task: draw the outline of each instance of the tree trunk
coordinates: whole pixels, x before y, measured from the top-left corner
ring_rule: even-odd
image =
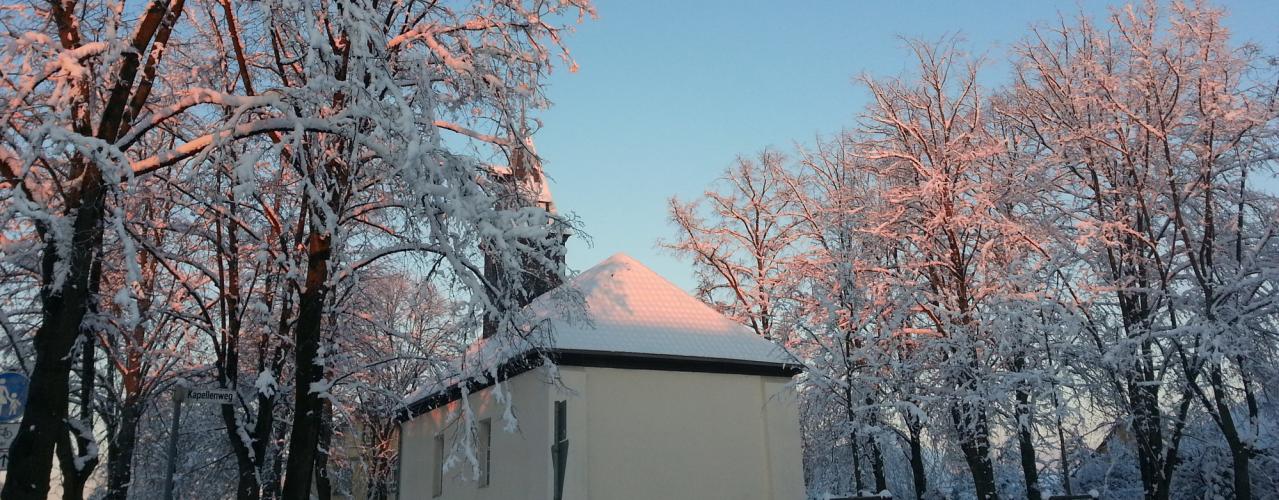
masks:
[[[1233,417],[1229,402],[1224,395],[1225,385],[1220,366],[1214,366],[1210,373],[1210,381],[1213,386],[1216,421],[1228,445],[1231,454],[1234,492],[1236,500],[1250,500],[1252,496],[1250,474],[1249,470],[1250,464],[1251,451],[1241,438]],[[1209,412],[1213,412],[1214,408],[1208,407]]]
[[[1062,409],[1058,393],[1059,389],[1058,383],[1054,377],[1052,384],[1051,401],[1054,413],[1058,443],[1059,459],[1061,464],[1063,485],[1067,496],[1073,495],[1071,483],[1071,474],[1062,415]],[[1051,370],[1056,366],[1054,362],[1047,329],[1043,329],[1045,353],[1048,366]],[[1045,320],[1041,313],[1040,319],[1042,324]]]
[[[861,471],[860,454],[860,446],[858,433],[853,429],[849,435],[849,443],[852,462],[852,474],[854,481],[854,491],[855,495],[862,495],[864,488]]]
[[[217,227],[218,269],[223,288],[220,301],[224,335],[222,341],[223,351],[219,357],[219,377],[222,387],[238,395],[240,367],[239,352],[241,330],[239,270],[238,252],[239,248],[236,225],[232,222],[224,226],[220,218],[215,221]],[[222,405],[220,412],[237,465],[237,480],[236,495],[239,500],[256,500],[259,495],[259,481],[252,451],[253,442],[244,421],[237,417],[237,407],[233,405]],[[229,201],[227,209],[232,218],[237,217],[234,191],[228,193]],[[225,243],[222,237],[225,229]]]
[[[887,491],[887,485],[884,461],[882,451],[877,440],[876,436],[873,434],[869,436],[870,454],[873,478],[875,482],[875,493]],[[872,425],[878,426],[879,409],[872,409],[869,416]],[[865,399],[866,408],[874,408],[874,401],[869,392]]]
[[[323,367],[317,359],[321,337],[321,323],[325,301],[331,240],[331,236],[323,235],[314,227],[309,235],[307,244],[308,264],[305,288],[301,295],[298,318],[295,330],[295,408],[290,438],[289,453],[283,488],[283,497],[289,499],[300,499],[309,497],[320,431],[320,398],[311,385],[321,381],[323,374]]]
[[[1233,481],[1236,500],[1249,500],[1252,498],[1250,474],[1249,471],[1250,453],[1240,443],[1237,435],[1232,438],[1231,448],[1233,471]]]
[[[330,500],[332,496],[331,482],[327,468],[329,455],[331,448],[332,426],[332,402],[326,398],[322,403],[320,426],[321,431],[319,435],[315,465],[316,481],[316,490],[319,500]]]
[[[280,465],[281,460],[274,443],[282,442],[282,432],[277,428],[274,412],[279,393],[278,389],[266,392],[259,388],[257,392],[257,412],[252,434],[253,446],[253,468],[260,474],[254,477],[261,498],[274,498],[278,496],[280,485]],[[262,335],[258,349],[258,374],[270,370],[271,376],[277,380],[282,374],[287,357],[283,345],[269,350],[270,335]],[[283,287],[277,331],[280,338],[284,338],[288,332],[292,310],[292,296],[287,287]],[[301,223],[299,225],[297,240],[302,239]],[[274,459],[268,462],[268,456]]]
[[[849,436],[849,444],[852,462],[852,468],[854,484],[854,493],[859,496],[863,491],[864,486],[862,480],[860,458],[860,446],[858,434],[856,427],[856,417],[853,405],[853,399],[851,387],[844,387],[844,393],[846,405],[846,422],[850,427]]]
[[[922,426],[918,419],[908,412],[904,415],[909,436],[910,463],[915,494],[917,500],[922,500],[927,491],[927,479],[922,450]]]
[[[69,417],[67,423],[67,431],[60,435],[56,451],[58,456],[62,479],[63,498],[67,500],[79,500],[84,498],[84,490],[88,479],[97,465],[98,459],[97,455],[89,456],[91,446],[95,444],[92,435],[92,401],[94,389],[95,368],[93,343],[85,342],[81,347],[81,364],[79,396],[80,418]],[[91,434],[85,435],[83,430],[87,430]]]
[[[1158,406],[1158,387],[1155,383],[1153,371],[1149,369],[1145,360],[1140,360],[1137,367],[1141,376],[1129,381],[1129,392],[1131,396],[1134,421],[1133,428],[1145,497],[1149,500],[1166,500],[1165,492],[1161,492],[1161,485],[1163,478],[1162,456],[1164,449],[1161,412]],[[1147,342],[1142,351],[1148,353],[1150,346]]]
[[[951,406],[952,421],[959,435],[960,445],[973,478],[976,495],[979,500],[997,500],[998,496],[992,463],[989,454],[988,426],[985,414],[981,407],[970,403],[956,403]]]
[[[87,476],[80,473],[75,466],[75,457],[77,453],[73,445],[70,431],[59,436],[57,447],[62,478],[62,500],[80,500],[84,498],[84,489]]]
[[[131,466],[136,445],[137,430],[142,411],[137,403],[126,400],[121,409],[121,413],[116,432],[108,445],[108,489],[106,497],[109,500],[124,500],[128,498],[128,491],[131,485]]]
[[[1016,420],[1018,440],[1021,462],[1026,488],[1026,493],[1028,500],[1042,500],[1042,495],[1038,481],[1038,475],[1036,454],[1033,442],[1031,405],[1030,396],[1023,387],[1015,391],[1016,404],[1014,408],[1014,416]]]
[[[80,363],[78,397],[79,414],[78,419],[68,416],[68,429],[72,432],[73,440],[65,436],[61,437],[58,445],[64,497],[68,499],[82,499],[86,482],[99,462],[96,452],[90,457],[91,450],[96,450],[96,443],[92,434],[94,408],[93,404],[96,378],[95,345],[92,332],[83,329],[83,337],[80,346]],[[100,290],[102,269],[101,264],[101,257],[99,253],[91,266],[89,294],[86,298],[86,314],[94,314],[98,312],[97,297]]]
[[[1029,384],[1024,380],[1018,383],[1014,392],[1015,404],[1013,409],[1020,456],[1021,466],[1028,500],[1042,500],[1042,495],[1038,481],[1038,474],[1036,454],[1033,439],[1033,404]],[[1018,354],[1012,358],[1012,372],[1020,374],[1026,371],[1026,356]]]
[[[885,469],[882,451],[875,437],[872,435],[870,438],[870,442],[872,466],[872,471],[875,484],[876,493],[882,492],[887,490],[887,486]]]
[[[81,332],[81,324],[87,311],[91,270],[95,245],[102,237],[103,189],[101,173],[95,165],[86,166],[81,181],[83,188],[81,201],[70,205],[79,207],[75,211],[70,255],[66,256],[66,274],[59,288],[53,290],[60,261],[59,245],[53,235],[48,235],[42,258],[42,321],[34,340],[36,359],[30,376],[29,393],[38,397],[29,397],[20,428],[10,450],[11,462],[1,496],[6,500],[44,500],[48,495],[54,451],[60,435],[65,435],[69,396],[69,378],[72,367],[71,351]]]
[[[1251,485],[1249,469],[1250,456],[1247,450],[1239,451],[1235,451],[1235,448],[1242,448],[1238,442],[1238,436],[1235,436],[1234,441],[1231,445],[1232,450],[1233,480],[1236,500],[1248,500],[1252,498]]]
[[[1171,484],[1175,469],[1180,462],[1179,458],[1179,443],[1184,434],[1184,430],[1188,421],[1187,416],[1193,396],[1186,394],[1179,406],[1177,415],[1172,420],[1172,428],[1169,434],[1168,442],[1162,460],[1163,471],[1159,481],[1156,485],[1155,496],[1161,499],[1167,499],[1171,497]]]
[[[259,497],[259,487],[256,468],[251,453],[251,448],[244,438],[248,433],[243,428],[242,423],[236,417],[236,408],[232,405],[222,405],[221,416],[231,444],[232,452],[236,459],[237,471],[237,478],[236,497],[240,500],[253,500]]]
[[[273,461],[268,462],[269,448],[279,439],[275,439],[276,430],[274,410],[276,402],[276,396],[259,393],[257,397],[258,406],[257,415],[253,432],[254,471],[259,471],[262,475],[260,479],[255,476],[261,496],[267,498],[273,498],[279,489],[279,469],[274,467],[268,475],[266,469],[268,465],[279,464],[281,457],[276,456]],[[278,368],[283,364],[282,359],[272,365]],[[273,376],[279,376],[280,370],[273,371]]]
[[[138,324],[133,329],[130,336],[125,336],[123,369],[119,369],[123,392],[123,399],[120,410],[119,422],[108,443],[108,485],[107,498],[115,500],[127,500],[132,478],[132,463],[136,448],[137,430],[146,406],[143,391],[144,364],[143,353],[146,344],[144,325]],[[139,313],[144,316],[149,311],[152,303],[149,296],[143,295],[137,302]],[[149,265],[154,266],[156,261],[150,260]],[[148,275],[154,276],[154,268]],[[147,289],[153,289],[153,283]]]
[[[277,456],[271,465],[272,469],[270,480],[264,483],[264,497],[270,499],[275,499],[282,498],[282,481],[284,476],[283,469],[285,461],[283,457]],[[289,433],[290,429],[287,425],[280,425],[273,434],[276,442],[283,443],[286,435]]]

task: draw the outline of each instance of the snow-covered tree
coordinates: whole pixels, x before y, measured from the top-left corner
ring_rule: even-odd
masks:
[[[736,172],[746,187],[779,178],[787,187],[759,202],[796,225],[783,240],[789,258],[777,262],[778,290],[766,297],[777,327],[792,332],[784,344],[807,369],[800,379],[808,472],[814,494],[890,489],[897,494],[1040,498],[1057,491],[1167,499],[1210,495],[1246,498],[1271,496],[1275,486],[1258,477],[1273,474],[1274,403],[1262,388],[1275,380],[1275,196],[1261,188],[1274,172],[1279,121],[1277,67],[1254,47],[1233,45],[1220,9],[1203,3],[1146,3],[1113,9],[1101,28],[1086,16],[1037,27],[1015,48],[1012,83],[987,90],[978,85],[977,65],[953,44],[907,43],[919,70],[895,79],[865,77],[873,102],[853,131],[799,150],[794,164]],[[716,248],[737,224],[737,210],[702,212],[680,224],[686,248]],[[739,309],[758,307],[762,300],[747,295]],[[862,477],[869,468],[875,487]]]
[[[769,339],[785,337],[776,327],[777,318],[782,315],[775,300],[787,285],[782,281],[781,270],[786,264],[791,245],[797,237],[796,222],[791,216],[791,201],[780,193],[785,187],[782,177],[785,158],[776,152],[764,150],[754,159],[742,157],[721,176],[718,190],[708,190],[703,195],[709,207],[702,208],[700,201],[682,202],[675,198],[669,200],[670,218],[678,228],[676,239],[661,244],[679,255],[691,257],[699,281],[697,295],[730,317],[751,327],[757,334]]]
[[[1024,108],[1013,118],[1057,166],[1063,213],[1072,218],[1069,236],[1081,258],[1074,284],[1090,310],[1089,327],[1098,369],[1107,379],[1093,395],[1124,415],[1116,425],[1130,426],[1146,498],[1168,498],[1194,400],[1198,399],[1219,424],[1233,454],[1234,495],[1249,498],[1247,447],[1227,408],[1245,402],[1254,390],[1243,352],[1259,347],[1247,340],[1262,331],[1243,326],[1271,314],[1267,256],[1272,222],[1264,222],[1271,200],[1249,188],[1249,174],[1271,171],[1273,136],[1264,131],[1274,122],[1273,75],[1254,82],[1248,75],[1257,65],[1255,51],[1230,47],[1219,9],[1202,4],[1173,4],[1166,19],[1155,3],[1115,10],[1109,18],[1110,32],[1103,32],[1085,19],[1038,33],[1021,48],[1016,90]],[[1246,348],[1220,348],[1226,337],[1249,344]],[[1223,371],[1230,371],[1237,382],[1227,382]]]
[[[73,466],[88,471],[96,443],[85,436],[95,417],[106,422],[119,463],[110,464],[111,494],[123,496],[129,480],[127,412],[177,370],[190,381],[223,385],[240,395],[221,415],[238,469],[237,497],[273,495],[297,496],[311,489],[313,471],[326,468],[316,446],[329,438],[322,408],[333,399],[330,356],[353,333],[341,329],[338,291],[350,289],[367,269],[390,256],[420,254],[440,257],[440,274],[468,318],[495,317],[505,330],[519,321],[513,306],[533,282],[520,273],[485,274],[486,262],[513,269],[537,263],[541,274],[561,274],[564,221],[530,198],[527,180],[542,176],[529,139],[539,125],[532,114],[547,104],[541,88],[557,57],[569,61],[561,36],[565,24],[594,13],[588,2],[341,2],[121,1],[31,3],[4,10],[0,60],[6,68],[1,93],[7,126],[0,138],[0,213],[5,225],[4,277],[21,306],[5,311],[11,355],[30,371],[33,392],[15,448],[4,494],[5,498],[45,498],[55,446],[69,436],[81,439]],[[68,417],[74,353],[83,353],[82,374],[103,362],[115,363],[122,386],[135,387],[113,402],[112,415]],[[515,175],[495,175],[491,162],[512,164]],[[287,371],[294,375],[292,399],[280,389]],[[176,290],[173,300],[156,308],[156,295]],[[181,327],[135,334],[166,321]],[[170,361],[141,349],[169,351]],[[154,207],[139,200],[160,193]],[[287,459],[273,445],[287,442]],[[79,386],[95,390],[90,375]],[[93,410],[83,396],[78,407]]]
[[[783,193],[791,202],[803,248],[788,265],[785,273],[792,285],[785,299],[793,302],[791,318],[797,334],[788,344],[807,366],[802,385],[813,410],[830,414],[832,427],[842,430],[847,443],[853,490],[865,492],[889,490],[884,448],[898,441],[886,413],[897,413],[905,423],[915,424],[919,401],[912,398],[914,385],[895,377],[890,366],[910,356],[893,337],[908,315],[904,296],[894,296],[895,242],[876,239],[870,233],[878,209],[884,206],[879,182],[857,155],[858,141],[849,133],[830,141],[819,141],[814,150],[801,150],[798,169],[781,178],[788,184]],[[912,485],[923,491],[927,482],[920,455],[911,455]],[[864,480],[863,460],[867,460],[874,484]],[[887,402],[899,398],[897,405]]]

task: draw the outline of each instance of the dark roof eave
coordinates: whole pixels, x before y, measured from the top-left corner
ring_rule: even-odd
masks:
[[[572,350],[557,350],[555,358],[558,365],[571,366],[670,371],[731,374],[785,377],[789,378],[802,372],[798,364],[760,361],[732,360],[715,358],[621,352]]]
[[[558,366],[569,366],[727,374],[765,376],[789,378],[799,374],[803,369],[797,364],[652,354],[598,351],[570,350],[554,350],[546,352]],[[460,399],[464,385],[467,393],[474,393],[543,365],[546,357],[537,351],[530,351],[499,365],[497,378],[487,377],[483,381],[473,378],[409,402],[396,417],[397,422],[404,422]]]

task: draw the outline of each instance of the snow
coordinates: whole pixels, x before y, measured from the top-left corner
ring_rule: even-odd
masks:
[[[798,365],[784,350],[703,303],[628,255],[620,253],[608,258],[555,289],[534,300],[526,309],[531,325],[538,325],[530,338],[488,338],[475,342],[459,362],[452,377],[421,388],[404,398],[406,403],[434,394],[467,379],[488,381],[501,363],[539,347],[559,352],[580,352],[669,357],[775,365]],[[584,314],[572,314],[566,303],[579,297],[585,309]]]
[[[277,386],[273,371],[269,368],[267,368],[260,373],[255,381],[255,386],[257,393],[265,397],[269,397],[275,394]]]
[[[550,322],[553,347],[557,350],[689,357],[776,364],[790,364],[790,357],[773,343],[754,334],[752,330],[729,319],[626,254],[618,253],[587,270],[562,286],[582,294],[586,308],[586,321],[568,321],[559,317],[555,294],[546,294],[529,305],[533,318]]]
[[[93,437],[92,431],[81,421],[70,417],[66,421],[72,432],[76,434],[79,439],[83,439],[86,444],[86,448],[78,455],[74,459],[73,464],[76,471],[84,471],[87,464],[94,460],[98,459],[99,449],[98,443]]]

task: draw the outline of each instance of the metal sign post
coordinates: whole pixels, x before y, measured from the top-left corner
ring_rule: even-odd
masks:
[[[234,403],[234,392],[228,389],[192,389],[179,385],[173,389],[173,413],[170,437],[168,445],[168,459],[166,475],[164,486],[164,500],[173,500],[174,478],[176,471],[176,464],[177,444],[183,403],[188,400],[195,403],[208,402],[223,405],[230,405]]]
[[[176,462],[177,444],[180,424],[182,405],[189,391],[188,387],[178,386],[174,388],[172,396],[173,406],[173,413],[171,421],[171,432],[168,445],[167,456],[168,461],[164,486],[164,500],[173,500],[173,482],[176,469]]]

